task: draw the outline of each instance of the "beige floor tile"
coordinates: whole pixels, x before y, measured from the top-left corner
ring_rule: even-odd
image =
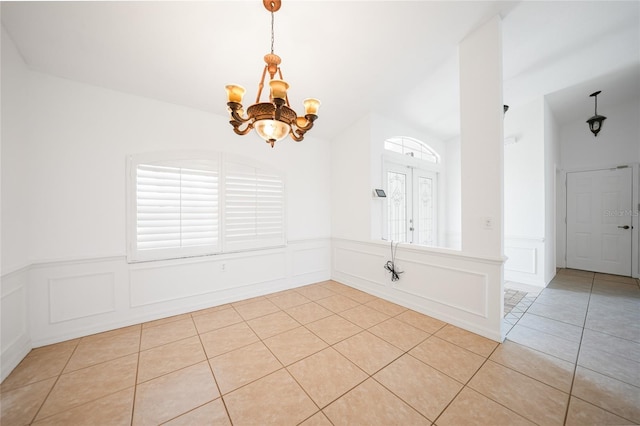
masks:
[[[139,330],[134,330],[130,332],[110,335],[100,339],[80,340],[64,371],[69,372],[107,361],[127,355],[133,354],[138,352],[140,348],[141,335]]]
[[[299,327],[294,329],[277,335],[267,339],[264,342],[269,349],[273,352],[283,365],[287,366],[319,351],[327,347],[327,344],[321,339],[304,327]]]
[[[384,340],[405,351],[409,350],[431,335],[406,323],[393,318],[391,318],[368,329],[368,331]]]
[[[492,340],[452,325],[448,324],[435,334],[437,337],[464,348],[484,357],[488,357],[495,348],[497,347],[498,343]]]
[[[43,380],[7,391],[3,391],[0,395],[0,424],[5,425],[23,425],[30,424],[36,415],[56,381],[56,377]]]
[[[573,396],[570,399],[569,407],[565,424],[567,426],[584,426],[591,425],[595,426],[606,425],[627,425],[632,424],[630,420],[622,418]]]
[[[369,374],[373,374],[397,358],[402,355],[403,351],[367,331],[364,331],[334,345],[334,348]]]
[[[208,358],[212,358],[222,354],[259,341],[258,337],[244,321],[243,322],[199,335]]]
[[[246,299],[239,300],[231,303],[231,304],[234,308],[240,306],[247,304],[251,304],[260,301],[266,300],[268,298],[265,296],[256,296],[258,297],[254,297]]]
[[[346,425],[431,425],[430,421],[425,418],[412,408],[373,379],[368,379],[351,391],[328,406],[322,411],[335,426]]]
[[[190,426],[203,425],[230,426],[231,423],[221,398],[215,400],[186,413],[164,424],[166,426]]]
[[[213,358],[209,360],[217,382],[221,392],[225,394],[239,387],[247,384],[283,367],[282,364],[276,359],[265,345],[261,341],[248,346],[235,350]]]
[[[139,355],[138,373],[137,382],[141,383],[157,377],[200,362],[207,359],[198,335],[189,338],[153,348],[145,351],[141,351]]]
[[[481,366],[485,362],[486,358],[434,336],[432,336],[412,349],[409,353],[418,359],[462,383],[466,383]]]
[[[363,305],[360,305],[353,308],[340,312],[340,315],[351,322],[365,329],[369,328],[386,320],[389,319],[389,316],[374,309]]]
[[[284,311],[278,311],[246,322],[261,339],[265,339],[295,328],[301,325]]]
[[[191,313],[186,313],[184,314],[176,315],[159,319],[157,320],[146,322],[142,324],[142,329],[146,328],[161,325],[180,320],[186,319],[191,317]]]
[[[140,350],[145,350],[196,335],[197,331],[193,321],[190,317],[186,319],[180,320],[149,328],[143,329],[142,333]]]
[[[300,323],[304,325],[309,323],[329,316],[334,315],[334,313],[323,307],[314,302],[313,302],[293,307],[286,309],[285,311]]]
[[[321,409],[369,377],[362,370],[342,355],[332,348],[327,348],[288,367],[289,371]]]
[[[574,364],[516,343],[507,340],[497,348],[490,357],[491,360],[502,365],[503,365],[569,394],[571,388],[575,366]]]
[[[321,283],[322,286],[334,292],[338,293],[342,293],[349,290],[353,289],[353,288],[335,281],[330,280],[325,282]]]
[[[506,337],[508,340],[572,363],[576,362],[580,344],[578,342],[574,342],[536,330],[516,324],[509,332]]]
[[[426,332],[432,334],[439,330],[446,325],[446,323],[436,319],[411,310],[408,310],[396,316],[395,318]]]
[[[126,333],[130,333],[136,331],[140,332],[142,328],[142,324],[131,325],[133,326],[124,327],[100,333],[98,333],[83,337],[80,339],[86,343],[104,339],[105,338],[112,337],[119,334]]]
[[[202,309],[197,311],[191,312],[191,316],[194,317],[205,314],[216,312],[223,310],[229,309],[233,308],[231,304],[222,304],[224,305],[220,305]]]
[[[407,310],[408,309],[404,307],[380,298],[376,298],[366,303],[366,305],[390,316],[394,316],[398,315]]]
[[[72,354],[79,340],[75,340],[68,342],[64,342],[35,349],[31,351],[27,355],[2,383],[0,389],[3,392],[31,383],[33,383],[57,376],[61,373]]]
[[[300,287],[295,289],[296,291],[309,299],[313,301],[321,299],[335,295],[336,293],[318,284],[313,284],[315,285],[311,285]]]
[[[225,402],[232,422],[237,425],[284,425],[288,424],[295,425],[306,419],[318,410],[316,406],[284,368],[274,373],[224,396]],[[274,389],[279,390],[274,393]]]
[[[238,323],[243,322],[243,318],[237,313],[235,309],[224,309],[192,317],[199,334],[202,334],[214,330]]]
[[[137,367],[138,353],[127,356],[61,375],[41,409],[37,418],[39,420],[128,388],[134,386]]]
[[[363,329],[337,315],[333,315],[308,324],[305,326],[317,335],[330,345],[334,344],[346,338],[354,335]]]
[[[376,296],[367,293],[356,289],[351,288],[340,292],[340,294],[350,298],[358,302],[363,304],[371,301],[377,299]]]
[[[633,422],[640,423],[640,388],[628,384],[579,366],[577,366],[572,393],[572,395]]]
[[[433,422],[464,386],[450,377],[423,363],[410,355],[405,354],[377,373],[374,378],[388,389]]]
[[[437,420],[437,426],[496,426],[500,425],[509,426],[533,426],[535,424],[514,412],[484,396],[467,387],[465,387],[451,404]]]
[[[244,320],[249,320],[267,315],[276,312],[280,311],[280,308],[273,303],[269,299],[264,298],[250,303],[243,304],[238,306],[234,305],[237,312],[241,315]]]
[[[318,412],[300,424],[300,426],[332,426],[332,424],[322,412]]]
[[[273,297],[268,299],[273,303],[280,308],[283,309],[305,304],[310,302],[311,300],[300,294],[294,291],[290,291],[278,296]]]
[[[488,360],[470,381],[468,386],[473,389],[512,410],[531,421],[540,424],[551,425],[563,423],[569,395],[515,371]]]
[[[315,301],[322,306],[336,313],[338,313],[354,307],[360,305],[360,303],[354,300],[339,294],[338,294],[322,299]]]
[[[219,397],[219,393],[207,362],[201,363],[179,370],[138,385],[136,393],[132,425],[156,425],[174,418]]]
[[[134,387],[126,389],[63,412],[34,423],[34,425],[43,426],[57,426],[61,425],[70,426],[100,425],[121,426],[131,426],[134,395]]]

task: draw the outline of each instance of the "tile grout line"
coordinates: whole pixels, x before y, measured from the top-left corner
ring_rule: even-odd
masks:
[[[582,342],[588,314],[595,278],[595,273],[594,273],[591,280],[591,283],[585,316],[583,323],[582,330],[580,336],[580,341],[578,346],[578,350],[575,361],[571,384],[568,395],[567,405],[565,410],[565,414],[563,422],[563,425],[566,424],[569,414],[573,392],[580,355],[582,348]]]
[[[57,376],[55,381],[40,405],[38,409],[28,424],[32,424],[37,418],[42,408],[53,391],[68,364],[75,353],[80,343],[81,338],[79,338],[71,354],[67,360]],[[54,415],[59,413],[55,413]]]
[[[223,397],[221,390],[215,375],[211,364],[205,348],[201,338],[201,335],[193,319],[193,316],[191,316],[193,322],[196,329],[197,335],[201,345],[203,352],[205,356],[205,361],[208,366],[217,389],[219,394],[219,397],[223,405],[225,412],[230,423],[233,426],[233,421],[231,418],[226,402]],[[214,398],[213,400],[206,403],[187,412],[188,413],[209,403],[213,401],[218,398]],[[187,413],[185,413],[183,413],[176,417],[177,418]],[[235,309],[232,305],[230,309]],[[237,311],[235,312],[239,315]]]
[[[138,343],[138,347],[136,367],[136,374],[134,380],[134,392],[132,400],[131,412],[130,419],[130,426],[133,426],[133,422],[135,410],[135,404],[138,388],[137,390],[138,384],[138,379],[140,363],[140,358],[142,339],[143,328],[141,323],[140,328],[140,337]]]

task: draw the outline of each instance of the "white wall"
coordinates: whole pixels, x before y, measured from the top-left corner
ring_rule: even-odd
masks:
[[[505,265],[505,280],[544,287],[548,281],[545,281],[546,237],[545,211],[546,205],[546,182],[545,106],[542,97],[523,105],[511,106],[504,118],[504,132],[506,140],[504,151],[505,158],[504,165],[505,246],[505,253],[508,259]]]
[[[461,98],[463,131],[462,144],[462,206],[470,205],[468,217],[463,218],[462,251],[401,245],[396,250],[397,269],[404,271],[399,281],[393,282],[383,267],[391,257],[389,243],[372,239],[371,189],[380,184],[371,168],[380,169],[380,152],[376,132],[385,133],[384,124],[377,128],[370,117],[365,117],[332,142],[332,278],[495,340],[502,340],[502,163],[502,121],[500,20],[495,18],[461,42]],[[485,215],[493,218],[494,229],[483,230],[481,220]],[[389,127],[396,135],[401,130]],[[489,111],[483,115],[477,111]]]
[[[445,247],[458,250],[462,249],[462,240],[461,217],[462,213],[461,204],[461,180],[462,176],[461,163],[461,142],[459,137],[446,141],[446,153],[445,170],[446,178],[445,209],[446,213],[445,218]]]
[[[556,236],[557,196],[556,192],[557,180],[557,171],[559,168],[559,132],[557,124],[552,112],[545,100],[544,107],[544,153],[545,195],[545,237],[544,258],[544,283],[547,284],[553,279],[556,273],[556,257],[557,243]]]
[[[22,186],[27,176],[26,169],[26,122],[25,117],[27,93],[26,66],[3,28],[1,38],[1,111],[2,115],[1,132],[1,155],[0,174],[1,187],[0,253],[0,270],[1,274],[0,291],[0,381],[15,367],[31,348],[29,329],[27,301],[27,273],[28,257],[26,236],[28,232],[27,209],[27,195]]]
[[[640,161],[640,119],[640,100],[636,99],[622,104],[600,109],[599,113],[607,117],[598,136],[594,137],[585,121],[588,117],[578,119],[560,126],[560,159],[562,168],[567,171],[593,167],[606,167]]]
[[[303,142],[282,141],[274,149],[254,135],[241,137],[234,134],[226,118],[187,108],[58,78],[28,70],[20,60],[12,44],[3,37],[2,55],[3,89],[2,203],[11,207],[2,213],[2,237],[2,299],[24,297],[22,312],[13,308],[3,310],[3,352],[6,339],[15,334],[5,333],[6,323],[24,328],[36,346],[328,279],[330,275],[331,200],[330,195],[330,144],[309,134]],[[287,246],[283,248],[170,261],[130,264],[126,263],[126,159],[127,155],[160,150],[212,150],[252,157],[285,173],[287,193]],[[28,307],[27,324],[16,320]],[[10,371],[3,356],[3,378]],[[28,123],[22,132],[20,123]]]
[[[566,225],[564,221],[566,213],[566,189],[564,175],[567,171],[573,171],[612,167],[620,165],[640,164],[640,99],[635,99],[628,102],[600,109],[599,113],[607,117],[597,137],[593,136],[586,123],[586,117],[559,125],[559,134],[561,179],[557,183],[556,188],[557,192],[558,214],[556,223],[558,239],[556,259],[558,265],[565,266],[566,244],[563,238],[566,234]],[[640,198],[640,178],[635,176],[635,195],[636,199]],[[634,243],[637,247],[640,243],[638,230],[634,229]],[[640,254],[636,259],[636,265],[640,264]],[[640,275],[637,265],[634,274]]]

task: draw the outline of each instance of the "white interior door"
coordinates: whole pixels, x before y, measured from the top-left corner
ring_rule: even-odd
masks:
[[[613,169],[567,173],[567,267],[577,269],[627,276],[631,275],[632,216],[631,212],[632,196],[632,168],[617,168]]]

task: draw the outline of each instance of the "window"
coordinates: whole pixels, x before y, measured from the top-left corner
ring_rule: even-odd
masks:
[[[411,138],[397,137],[385,140],[385,148],[392,152],[384,157],[384,183],[387,195],[384,216],[384,235],[391,241],[433,246],[438,244],[437,220],[438,204],[438,184],[439,168],[437,164],[440,160],[440,156],[426,144]]]
[[[427,145],[422,142],[412,138],[406,137],[394,137],[386,140],[384,148],[386,150],[413,157],[433,163],[440,163],[440,156],[432,149]]]
[[[252,161],[236,157],[230,158],[214,153],[197,153],[162,154],[130,157],[128,165],[129,181],[129,213],[128,258],[131,262],[178,258],[280,246],[284,245],[284,180],[280,174]]]

